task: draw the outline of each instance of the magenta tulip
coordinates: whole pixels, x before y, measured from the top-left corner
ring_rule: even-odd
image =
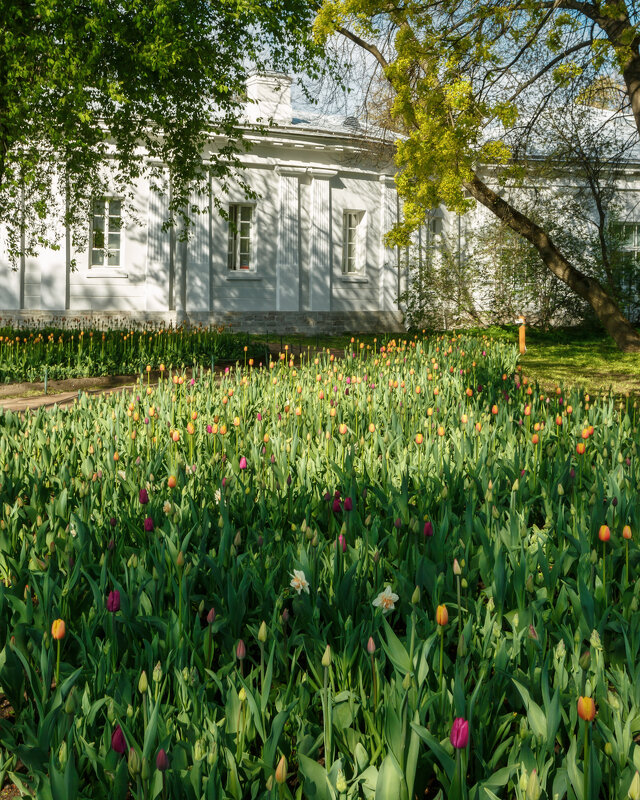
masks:
[[[450,740],[454,748],[462,749],[466,748],[469,740],[469,722],[463,718],[459,717],[454,720],[451,731]]]
[[[158,752],[156,760],[156,766],[159,771],[163,772],[167,770],[169,765],[168,761],[168,757],[166,751],[161,748]]]
[[[242,456],[239,461],[239,468],[244,471],[247,467],[247,461],[246,457]]]
[[[146,489],[142,488],[139,492],[139,502],[144,505],[148,503],[149,501],[149,497]]]
[[[120,594],[117,589],[109,592],[107,600],[107,610],[110,612],[115,613],[120,610]]]
[[[113,732],[111,739],[111,746],[113,750],[121,755],[125,754],[127,749],[124,734],[119,724]]]
[[[147,532],[152,532],[154,529],[154,523],[152,518],[151,517],[147,517],[144,521],[144,530]]]

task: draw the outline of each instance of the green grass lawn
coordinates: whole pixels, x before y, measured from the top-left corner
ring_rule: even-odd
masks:
[[[607,390],[611,387],[618,394],[630,393],[640,395],[640,354],[625,354],[620,352],[612,341],[603,331],[595,329],[576,328],[547,331],[527,329],[527,353],[521,360],[522,368],[528,376],[547,388],[552,388],[561,383],[567,385],[578,385],[593,393]],[[313,349],[327,347],[334,349],[349,348],[351,336],[310,336],[294,335],[279,337],[273,335],[269,337],[271,344],[282,342],[282,346],[286,345]],[[495,327],[474,331],[479,335],[487,335],[518,343],[518,326]],[[356,339],[371,345],[376,337],[379,344],[394,335],[367,335],[360,336]],[[255,337],[257,339],[266,341],[266,337]]]

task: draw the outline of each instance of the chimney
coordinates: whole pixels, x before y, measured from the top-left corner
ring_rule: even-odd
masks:
[[[267,72],[265,73],[254,73],[247,80],[247,97],[249,101],[247,108],[247,116],[250,122],[267,124],[272,119],[274,123],[291,124],[292,119],[291,98],[291,89],[292,79],[287,75],[276,72]]]

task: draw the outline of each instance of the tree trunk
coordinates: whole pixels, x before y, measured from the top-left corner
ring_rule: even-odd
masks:
[[[500,197],[475,174],[473,179],[464,185],[471,195],[514,231],[531,242],[550,271],[590,304],[605,329],[623,352],[640,352],[640,335],[623,315],[614,299],[606,292],[597,280],[586,275],[576,268],[564,257],[544,230]]]

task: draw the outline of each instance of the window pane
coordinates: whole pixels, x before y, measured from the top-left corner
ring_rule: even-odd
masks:
[[[105,239],[103,230],[94,228],[93,235],[93,248],[99,249],[103,248],[105,243]]]
[[[92,258],[91,262],[92,266],[102,266],[104,263],[104,250],[98,250],[94,249],[92,252]]]
[[[251,222],[252,216],[252,208],[249,206],[243,206],[241,210],[241,222]]]
[[[108,239],[109,249],[120,249],[120,233],[111,233],[110,231]]]
[[[121,200],[110,200],[109,203],[109,216],[121,216]]]
[[[120,254],[119,250],[116,251],[110,251],[108,254],[108,266],[120,266]]]

